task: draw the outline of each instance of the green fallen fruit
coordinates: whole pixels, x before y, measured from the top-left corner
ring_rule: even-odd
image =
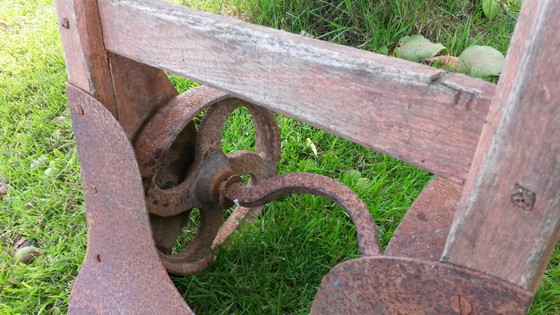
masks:
[[[21,262],[22,263],[27,264],[31,262],[35,257],[41,255],[41,251],[40,253],[37,248],[33,246],[25,246],[16,250],[14,255],[15,259]]]

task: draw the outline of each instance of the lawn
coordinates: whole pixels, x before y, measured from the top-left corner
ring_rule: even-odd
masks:
[[[0,201],[0,259],[0,314],[66,313],[68,296],[85,253],[86,241],[85,211],[76,152],[65,92],[66,74],[53,0],[2,0],[0,6],[0,83],[0,183],[8,184],[9,194]],[[352,222],[339,207],[324,199],[307,195],[284,197],[269,205],[264,215],[255,223],[233,237],[229,247],[220,250],[216,262],[206,271],[191,277],[173,277],[174,282],[192,308],[200,313],[307,313],[321,278],[337,263],[359,256]],[[346,1],[278,0],[233,0],[229,1],[182,1],[187,5],[273,27],[375,52],[391,54],[402,36],[420,34],[447,47],[450,54],[457,55],[471,44],[489,45],[505,53],[516,21],[516,12],[502,13],[492,20],[485,17],[477,1],[384,0],[373,6],[369,0]],[[285,117],[277,115],[282,139],[281,173],[300,171],[317,173],[337,179],[354,190],[366,203],[378,225],[383,246],[387,244],[406,210],[432,177],[429,173]],[[531,309],[530,314],[560,314],[560,247],[557,247]],[[230,118],[224,136],[224,149],[229,152],[252,147],[254,132],[246,112],[238,110]],[[35,239],[42,255],[28,265],[14,262],[12,244],[20,238]],[[182,91],[196,84],[179,77],[170,76],[178,90]],[[192,236],[194,221],[186,227],[182,241]]]

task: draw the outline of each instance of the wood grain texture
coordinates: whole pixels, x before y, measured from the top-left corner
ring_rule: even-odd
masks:
[[[59,27],[65,53],[68,76],[68,82],[88,92],[107,108],[120,122],[131,141],[135,136],[139,129],[155,109],[171,100],[177,93],[163,71],[121,56],[108,53],[104,47],[97,1],[93,0],[57,0],[57,6],[59,21]]]
[[[560,54],[560,37],[557,32],[560,27],[560,2],[553,0],[525,1],[512,41],[489,116],[473,164],[442,259],[447,262],[468,267],[506,280],[531,291],[535,292],[546,267],[559,233],[560,221],[560,67],[553,57]]]
[[[337,135],[458,182],[463,182],[467,175],[494,90],[495,85],[479,80],[406,61],[304,37],[194,10],[186,7],[153,0],[113,0],[99,2],[105,46],[107,50],[224,90],[238,97],[271,109]]]
[[[104,47],[99,14],[96,0],[57,0],[56,4],[58,16],[59,29],[63,45],[68,75],[68,82],[91,94],[101,103],[116,117],[117,111],[109,65],[108,55]]]

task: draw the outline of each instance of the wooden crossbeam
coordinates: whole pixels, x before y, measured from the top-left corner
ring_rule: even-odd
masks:
[[[350,48],[199,11],[186,7],[153,0],[114,0],[98,2],[105,46],[108,51],[219,88],[248,101],[258,104],[383,153],[387,154],[446,178],[462,183],[466,178],[494,91],[495,85],[459,74],[451,73],[416,63]]]

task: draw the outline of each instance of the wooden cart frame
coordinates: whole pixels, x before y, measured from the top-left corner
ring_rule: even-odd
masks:
[[[68,92],[81,163],[88,216],[88,255],[72,292],[70,311],[183,313],[190,311],[161,266],[151,235],[140,177],[132,145],[158,109],[177,98],[177,93],[165,75],[166,70],[223,91],[235,97],[282,114],[396,158],[437,175],[415,202],[382,256],[359,265],[367,272],[399,277],[397,273],[443,283],[434,291],[452,290],[432,298],[419,296],[411,302],[394,301],[395,292],[413,296],[419,292],[402,293],[406,288],[387,289],[386,301],[371,294],[372,301],[363,302],[366,311],[382,304],[385,311],[435,310],[445,300],[456,313],[485,312],[481,297],[466,287],[486,288],[506,301],[489,307],[494,311],[525,312],[543,275],[560,232],[560,68],[554,60],[559,54],[560,2],[553,0],[525,0],[507,56],[505,68],[497,85],[444,70],[267,28],[169,3],[152,0],[57,0],[59,22],[68,71]],[[332,284],[326,276],[312,310],[317,313],[361,310],[358,306],[350,307],[348,287],[339,307],[325,285]],[[99,233],[110,233],[121,241],[108,249]],[[143,256],[111,262],[111,251]],[[355,281],[355,275],[345,274],[336,279]],[[355,290],[373,290],[371,283]],[[131,234],[144,239],[133,241]]]

